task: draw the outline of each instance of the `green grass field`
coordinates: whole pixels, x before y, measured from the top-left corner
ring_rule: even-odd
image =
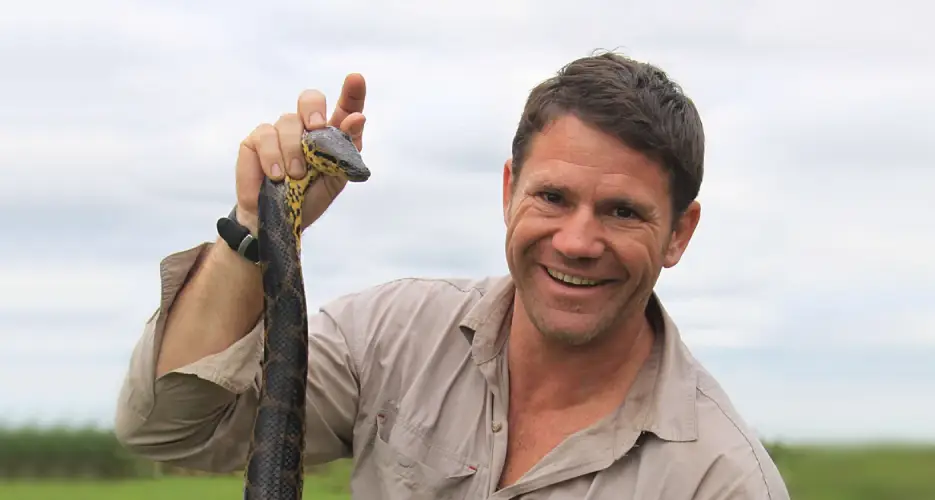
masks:
[[[135,480],[123,482],[92,482],[70,481],[35,483],[0,483],[0,499],[5,500],[172,500],[233,500],[242,498],[241,482],[238,478],[216,477],[172,477],[152,480]],[[332,485],[325,481],[313,481],[307,484],[304,498],[309,499],[334,500],[345,500],[350,498],[343,485]]]
[[[935,500],[935,448],[899,448],[887,447],[850,449],[811,447],[783,447],[774,452],[794,500]],[[161,479],[106,482],[80,481],[0,482],[0,500],[230,500],[242,497],[240,477],[166,477]],[[305,499],[349,500],[346,485],[349,471],[346,462],[332,465],[327,474],[311,476],[307,479]]]
[[[231,476],[193,477],[167,476],[162,478],[109,481],[66,480],[35,482],[0,482],[0,500],[230,500],[242,498],[242,478],[236,474]],[[303,498],[319,500],[347,500],[351,497],[347,488],[350,469],[348,461],[340,461],[325,467],[325,473],[307,476]]]
[[[935,500],[935,447],[884,446],[872,447],[836,447],[803,446],[799,447],[786,447],[772,452],[789,488],[793,500]]]

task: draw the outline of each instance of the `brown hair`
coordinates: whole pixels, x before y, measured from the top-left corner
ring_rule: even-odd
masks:
[[[677,83],[670,80],[664,71],[650,64],[639,62],[615,53],[606,52],[578,59],[566,65],[554,76],[537,85],[530,93],[512,143],[513,175],[518,179],[531,137],[561,115],[569,113],[612,136],[660,163],[668,174],[673,212],[676,220],[697,196],[702,182],[704,161],[704,131],[698,111]]]

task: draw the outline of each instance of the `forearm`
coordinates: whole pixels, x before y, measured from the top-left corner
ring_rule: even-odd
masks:
[[[218,240],[204,255],[193,270],[187,282],[181,290],[166,316],[165,330],[156,366],[156,377],[226,349],[242,338],[254,328],[262,313],[263,302],[261,274],[258,267],[235,253],[222,240]]]

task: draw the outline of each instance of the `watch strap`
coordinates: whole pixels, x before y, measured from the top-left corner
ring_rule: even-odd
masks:
[[[218,219],[217,224],[217,230],[220,237],[227,243],[230,248],[243,257],[255,264],[259,263],[258,241],[249,230],[238,221],[236,215],[236,204],[228,216]]]

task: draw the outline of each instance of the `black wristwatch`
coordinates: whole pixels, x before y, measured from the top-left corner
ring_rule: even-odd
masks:
[[[218,219],[217,224],[217,230],[219,235],[228,245],[233,250],[248,260],[255,264],[259,263],[258,241],[248,229],[239,222],[236,217],[236,204],[228,216]]]

